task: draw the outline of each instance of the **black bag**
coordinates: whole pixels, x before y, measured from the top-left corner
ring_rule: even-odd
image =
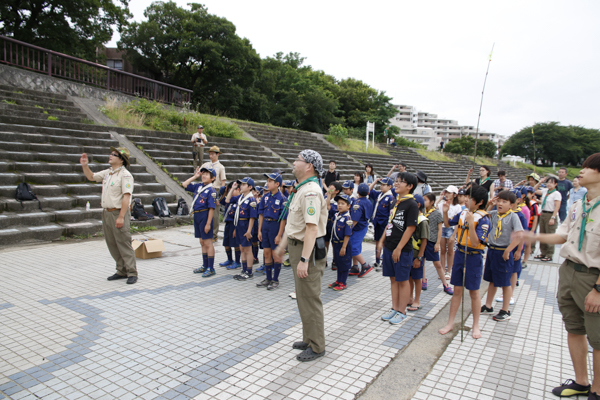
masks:
[[[189,208],[186,202],[183,198],[180,197],[179,201],[178,199],[177,215],[182,216],[189,215]]]
[[[171,217],[171,214],[166,201],[164,197],[158,197],[153,200],[152,204],[155,211],[158,216],[162,218]]]
[[[155,218],[154,217],[154,216],[145,212],[144,207],[141,201],[142,200],[138,198],[134,198],[132,205],[131,212],[131,216],[135,218],[136,220],[143,221],[151,219]]]
[[[327,254],[327,250],[325,244],[325,236],[320,237],[316,238],[315,245],[315,258],[316,260],[320,260],[326,258]]]
[[[28,201],[37,200],[40,210],[42,210],[40,201],[37,197],[33,192],[30,185],[24,182],[20,182],[16,190],[16,197],[15,195],[16,200],[20,202],[24,209],[23,201]]]

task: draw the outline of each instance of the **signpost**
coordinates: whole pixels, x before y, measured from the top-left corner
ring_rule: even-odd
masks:
[[[368,121],[366,125],[366,150],[368,150],[369,142],[369,133],[372,132],[373,134],[373,148],[375,145],[375,123],[373,122]]]

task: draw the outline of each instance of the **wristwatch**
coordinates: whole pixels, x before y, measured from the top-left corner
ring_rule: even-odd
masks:
[[[300,261],[303,262],[307,262],[307,259],[302,256],[301,255]]]
[[[423,259],[423,257],[418,256],[417,259],[418,261],[422,261]]]
[[[599,292],[600,292],[600,284],[595,284],[594,287],[595,290]]]

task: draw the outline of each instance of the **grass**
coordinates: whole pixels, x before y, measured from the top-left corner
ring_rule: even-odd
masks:
[[[34,105],[35,109],[36,108],[42,109],[45,108],[39,105]]]
[[[158,228],[155,226],[145,226],[131,225],[130,228],[132,233],[139,233],[144,232],[157,230]]]
[[[365,141],[356,139],[344,139],[331,135],[326,135],[325,139],[342,150],[352,152],[357,152],[370,154],[385,155],[389,156],[390,154],[386,151],[378,147],[369,147],[365,151]]]
[[[455,163],[457,161],[456,160],[443,154],[444,153],[434,151],[430,151],[422,149],[415,149],[417,150],[415,151],[424,157],[433,161],[451,162]]]
[[[542,177],[547,174],[558,175],[558,171],[562,166],[557,166],[556,169],[551,167],[547,167],[537,166],[535,168],[535,172]],[[581,167],[568,166],[564,166],[568,171],[567,175],[567,179],[571,180],[578,176],[580,171]],[[521,168],[528,169],[534,171],[534,167],[532,164],[517,162],[516,165],[517,168]],[[506,163],[512,166],[512,163]]]
[[[16,105],[17,103],[16,101],[8,100],[5,99],[1,101],[7,104],[9,104]]]
[[[59,119],[58,117],[52,116],[48,116],[48,118],[46,119],[53,121],[58,121]]]
[[[481,156],[477,156],[475,160],[475,163],[481,165],[493,166],[497,166],[497,160],[490,158]],[[467,156],[468,160],[473,160],[473,156]]]

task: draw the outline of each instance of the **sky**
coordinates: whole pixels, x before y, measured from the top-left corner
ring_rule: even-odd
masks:
[[[392,103],[415,106],[419,111],[437,114],[439,118],[457,120],[460,125],[477,125],[481,97],[490,51],[494,47],[484,94],[480,130],[508,136],[537,122],[557,121],[565,125],[579,125],[590,128],[600,128],[600,55],[597,51],[600,38],[600,25],[596,23],[600,12],[600,2],[594,0],[584,1],[515,1],[381,0],[361,1],[307,0],[300,2],[273,0],[201,0],[210,13],[226,18],[235,25],[239,36],[248,38],[261,57],[271,56],[278,52],[297,52],[306,59],[305,64],[340,79],[351,78],[359,79],[393,98]],[[129,7],[136,21],[144,21],[143,10],[152,3],[148,0],[130,0]],[[114,46],[119,38],[116,34],[107,46]],[[182,7],[190,0],[175,0]]]

